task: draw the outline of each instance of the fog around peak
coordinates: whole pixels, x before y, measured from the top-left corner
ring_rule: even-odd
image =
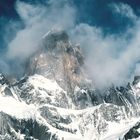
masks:
[[[90,75],[94,82],[97,86],[102,87],[108,86],[113,83],[113,84],[118,85],[124,84],[131,80],[134,75],[140,75],[140,43],[139,36],[140,38],[140,33],[139,29],[140,21],[139,17],[135,14],[131,6],[127,4],[121,3],[112,3],[107,6],[117,20],[118,18],[128,20],[133,24],[132,29],[129,25],[124,32],[117,34],[105,34],[103,29],[99,27],[86,23],[78,22],[78,10],[74,4],[64,0],[60,0],[59,2],[55,0],[46,1],[47,5],[43,5],[39,2],[36,4],[28,3],[18,0],[16,3],[15,8],[21,20],[24,27],[19,29],[16,28],[20,23],[14,22],[9,25],[17,33],[11,41],[7,41],[8,46],[5,53],[3,54],[5,59],[1,59],[0,64],[4,71],[11,72],[11,64],[13,69],[18,70],[18,73],[23,73],[23,65],[22,65],[27,58],[38,49],[40,41],[42,40],[43,35],[50,30],[53,29],[65,30],[68,34],[72,43],[80,43],[83,53],[85,57],[85,65]],[[7,33],[5,33],[5,38],[9,38]]]

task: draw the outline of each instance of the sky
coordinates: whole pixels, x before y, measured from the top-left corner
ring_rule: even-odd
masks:
[[[133,79],[134,75],[140,75],[140,43],[139,39],[140,35],[140,1],[136,0],[1,0],[0,3],[0,53],[1,57],[0,62],[0,71],[7,73],[15,73],[21,75],[24,73],[23,66],[24,63],[29,56],[37,50],[37,45],[40,41],[41,36],[51,29],[62,29],[67,31],[70,37],[72,43],[80,43],[82,49],[85,56],[85,63],[91,78],[94,80],[96,85],[102,87],[107,86],[113,83],[117,85],[121,85]]]

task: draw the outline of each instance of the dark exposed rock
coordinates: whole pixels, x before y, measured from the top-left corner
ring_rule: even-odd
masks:
[[[135,76],[133,81],[133,85],[138,84],[136,83],[140,82],[140,76]]]
[[[4,91],[5,94],[3,95],[8,96],[13,96],[13,95],[9,87],[6,87],[4,90]]]
[[[140,123],[138,123],[133,127],[125,134],[124,139],[127,140],[134,139],[140,137],[140,132],[137,130],[140,129]]]
[[[50,135],[47,131],[48,129],[45,125],[41,124],[39,124],[36,120],[28,119],[29,120],[21,119],[17,119],[14,117],[12,117],[2,112],[0,112],[0,135],[4,135],[3,136],[7,134],[10,136],[10,140],[20,140],[20,139],[17,134],[20,132],[20,134],[24,134],[25,136],[25,140],[34,140],[32,139],[46,140],[47,137],[49,140]],[[3,140],[7,140],[6,138]]]
[[[44,107],[40,108],[41,115],[49,122],[52,123],[59,123],[70,124],[72,121],[70,117],[71,116],[60,116],[60,115],[55,108],[50,108],[46,106],[42,106]]]
[[[27,69],[25,73],[28,75],[31,75],[36,73],[44,76],[51,79],[55,79],[63,88],[73,88],[68,90],[70,90],[74,89],[75,85],[80,85],[81,80],[82,81],[85,81],[86,78],[83,72],[83,70],[81,66],[84,63],[83,56],[82,54],[79,46],[75,46],[70,44],[69,42],[68,35],[63,31],[59,32],[53,32],[48,35],[43,39],[43,43],[41,49],[31,57],[27,65],[28,71]]]
[[[6,77],[2,74],[0,74],[0,84],[2,85],[7,84],[8,86],[9,82]]]

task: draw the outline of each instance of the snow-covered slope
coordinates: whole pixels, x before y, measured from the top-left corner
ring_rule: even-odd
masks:
[[[100,94],[88,76],[84,67],[84,58],[79,47],[71,44],[66,33],[62,31],[63,32],[50,32],[44,36],[41,44],[41,48],[34,54],[31,56],[26,65],[25,76],[20,80],[11,84],[1,73],[0,78],[0,140],[118,140],[139,139],[140,127],[139,111],[140,87],[140,77],[134,77],[134,82],[126,87],[117,88],[114,86],[107,89]]]
[[[4,91],[0,98],[0,109],[3,114],[11,118],[17,121],[13,129],[10,124],[10,129],[15,132],[17,137],[27,137],[25,133],[29,131],[30,135],[30,137],[37,138],[40,140],[47,140],[51,139],[80,140],[89,140],[87,139],[96,140],[109,140],[113,139],[119,140],[119,138],[123,138],[128,131],[132,127],[139,121],[137,118],[133,119],[131,112],[127,112],[125,106],[119,106],[111,104],[104,103],[97,106],[88,107],[84,109],[79,109],[77,110],[73,103],[72,107],[67,104],[72,104],[72,102],[69,102],[67,92],[62,89],[56,82],[46,78],[40,75],[34,75],[21,81],[17,84],[9,88],[10,91],[13,90],[14,94],[18,94],[18,100],[13,96],[5,95]],[[42,138],[35,136],[35,134],[30,131],[34,131],[38,132],[42,127],[44,128],[43,133],[47,133]],[[18,123],[22,125],[21,121],[24,121],[25,126],[27,130],[23,131],[19,126],[18,130],[17,127]],[[28,130],[34,123],[38,124],[37,128],[31,128],[36,130]],[[28,123],[31,121],[32,122],[28,127]],[[9,132],[6,133],[11,136]],[[9,118],[8,119],[9,124]]]

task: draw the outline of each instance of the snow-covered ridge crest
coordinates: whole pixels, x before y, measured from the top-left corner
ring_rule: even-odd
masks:
[[[123,107],[111,104],[106,104],[106,103],[96,106],[92,107],[88,107],[84,109],[80,109],[80,110],[73,109],[69,106],[66,104],[72,104],[74,103],[68,101],[70,98],[66,91],[63,90],[54,80],[50,79],[48,79],[44,76],[35,74],[35,75],[29,77],[26,82],[24,82],[23,86],[22,84],[17,87],[21,90],[19,91],[25,91],[24,96],[19,92],[20,95],[22,99],[23,100],[29,104],[35,104],[38,108],[39,114],[40,112],[41,118],[42,116],[48,125],[49,123],[49,133],[55,134],[58,139],[62,139],[69,140],[70,138],[78,140],[86,139],[90,137],[91,135],[91,130],[95,132],[93,136],[92,134],[92,139],[99,140],[98,139],[102,140],[106,139],[110,140],[112,138],[116,138],[116,140],[120,138],[124,137],[125,133],[139,120],[135,119],[136,121],[135,120],[132,124],[131,116],[132,118],[131,113],[128,112],[125,107]],[[112,127],[112,124],[125,129],[120,129],[120,131],[116,135],[111,132],[110,129]],[[58,100],[54,98],[58,98],[62,96],[64,92],[67,97],[66,100],[64,97]],[[26,90],[31,88],[28,87],[32,87],[31,90],[28,90],[28,94],[26,96]],[[85,91],[82,88],[81,93]],[[126,128],[125,125],[129,125]],[[61,103],[63,104],[61,107]],[[83,100],[79,101],[80,102]]]
[[[126,132],[128,132],[131,127],[136,124],[139,120],[135,118],[135,121],[131,120],[131,115],[125,111],[125,107],[118,106],[111,104],[107,104],[105,103],[97,106],[93,106],[82,109],[73,109],[67,104],[73,104],[72,102],[68,101],[70,98],[66,91],[59,86],[56,81],[47,78],[41,75],[36,74],[29,77],[10,88],[10,90],[13,89],[15,94],[18,95],[18,100],[11,96],[0,96],[0,109],[3,113],[7,114],[13,118],[16,118],[19,122],[25,120],[24,124],[28,124],[30,120],[32,123],[29,125],[33,125],[33,123],[38,124],[37,128],[32,128],[40,130],[43,123],[44,131],[46,127],[46,135],[41,138],[33,133],[30,137],[38,138],[40,140],[47,140],[45,138],[71,140],[69,139],[81,140],[85,140],[89,139],[89,137],[93,140],[105,140],[103,139],[109,140],[112,138],[118,139],[124,137]],[[116,125],[116,126],[124,128],[119,131],[116,135],[110,131],[112,124]],[[27,137],[23,129],[20,135],[25,135],[23,138]],[[85,90],[86,89],[81,89],[81,95]],[[91,129],[95,133],[91,135]],[[9,102],[9,106],[5,106],[5,105]],[[15,131],[17,131],[15,125],[14,127]],[[31,130],[25,125],[30,132]],[[63,98],[65,93],[66,98]],[[77,88],[76,91],[80,91]],[[79,100],[80,103],[83,100]],[[58,100],[61,96],[62,98]],[[127,127],[123,126],[127,125]]]

